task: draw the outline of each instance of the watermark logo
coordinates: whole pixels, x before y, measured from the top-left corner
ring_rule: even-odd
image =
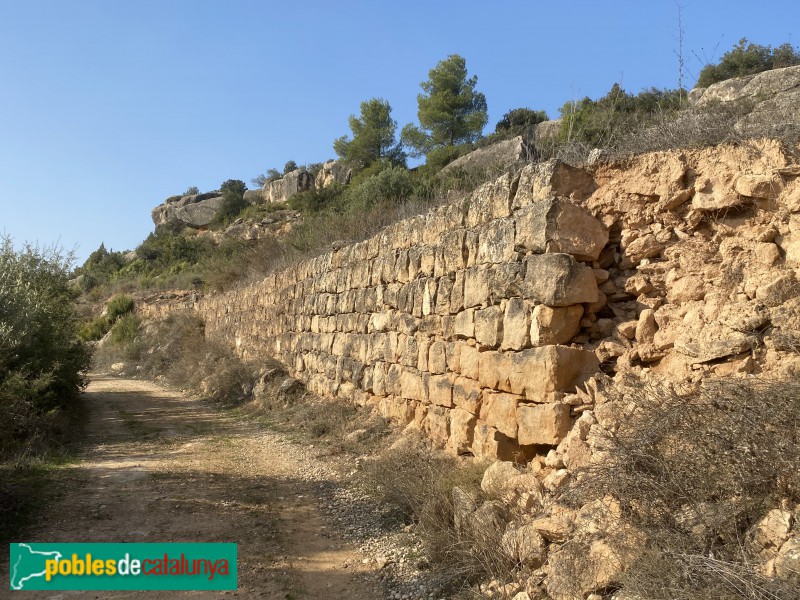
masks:
[[[237,590],[237,545],[233,543],[11,543],[10,548],[10,563],[9,574],[11,590]]]

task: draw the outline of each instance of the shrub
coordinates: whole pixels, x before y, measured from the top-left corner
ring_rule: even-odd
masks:
[[[130,296],[123,294],[114,296],[106,305],[106,316],[112,321],[116,321],[117,318],[131,312],[134,307],[134,301]]]
[[[80,286],[83,291],[87,292],[98,286],[111,281],[126,263],[123,253],[107,250],[102,242],[96,251],[91,253],[83,265],[74,271],[73,276],[82,278]]]
[[[313,189],[293,195],[288,200],[289,207],[307,214],[315,213],[336,206],[344,194],[345,186],[337,183],[321,189]]]
[[[112,343],[99,348],[96,357],[96,365],[101,368],[122,359],[137,363],[143,375],[153,378],[160,378],[174,386],[189,389],[221,403],[231,404],[240,402],[250,397],[255,376],[255,367],[242,361],[226,344],[205,338],[203,322],[192,313],[172,314],[164,320],[140,326],[134,315],[130,314],[122,318],[112,332]]]
[[[68,276],[72,256],[56,250],[27,246],[20,252],[15,251],[9,238],[3,238],[0,248],[0,456],[5,456],[30,446],[34,440],[45,438],[53,413],[75,406],[85,382],[85,371],[88,367],[90,355],[86,345],[78,338],[79,318],[74,308],[68,284]]]
[[[607,94],[598,100],[592,100],[587,97],[577,102],[567,102],[560,109],[562,119],[560,137],[562,142],[580,141],[595,147],[611,147],[621,135],[655,118],[675,112],[681,108],[685,93],[681,90],[659,90],[655,88],[645,90],[634,96],[615,83]]]
[[[797,597],[799,579],[766,578],[759,571],[759,559],[750,543],[750,530],[770,509],[800,502],[800,382],[733,381],[708,383],[698,391],[681,391],[667,385],[648,385],[632,381],[606,394],[617,406],[630,406],[615,432],[610,432],[602,439],[604,460],[577,477],[565,492],[561,500],[578,505],[610,495],[619,501],[622,509],[620,532],[629,526],[647,536],[646,548],[625,575],[622,584],[633,596],[655,600],[732,598],[786,600]]]
[[[706,65],[700,72],[697,83],[697,87],[707,87],[712,84],[732,78],[755,74],[769,70],[791,66],[800,64],[800,52],[788,43],[783,44],[774,49],[769,46],[748,43],[747,38],[742,38],[732,49],[723,55],[719,63],[715,65]]]
[[[495,133],[507,135],[511,137],[527,133],[537,124],[549,120],[546,112],[542,110],[536,111],[526,108],[519,108],[508,111],[496,125],[495,129]]]
[[[133,342],[138,331],[139,321],[137,316],[130,312],[121,316],[115,323],[111,330],[111,342],[118,345],[128,344]]]
[[[416,523],[416,531],[422,540],[433,566],[447,585],[459,585],[489,578],[506,579],[515,566],[513,561],[504,555],[500,542],[502,531],[456,527],[453,494],[454,487],[473,498],[477,504],[486,499],[479,485],[486,465],[477,461],[461,462],[458,458],[408,443],[398,448],[393,448],[373,459],[364,462],[359,476],[365,490],[396,509],[398,518]]]
[[[351,187],[347,190],[347,200],[350,210],[362,211],[375,206],[390,206],[400,204],[411,196],[414,190],[412,176],[405,167],[390,165],[374,175],[368,177],[359,184]]]
[[[108,333],[112,325],[110,319],[106,316],[100,316],[93,319],[81,326],[78,332],[78,336],[84,341],[95,341],[99,340]]]
[[[289,173],[298,169],[298,167],[297,163],[293,160],[290,160],[285,163],[283,170],[283,175],[285,175]]]

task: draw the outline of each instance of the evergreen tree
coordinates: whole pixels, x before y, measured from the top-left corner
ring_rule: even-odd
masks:
[[[352,140],[345,136],[334,141],[333,147],[340,159],[354,169],[359,170],[365,169],[376,161],[385,159],[394,164],[404,164],[405,156],[400,147],[395,140],[395,134],[397,123],[391,117],[391,107],[388,101],[378,98],[373,98],[361,103],[360,108],[361,116],[350,115],[349,124],[352,134]]]
[[[468,78],[465,59],[458,55],[452,55],[437,64],[429,73],[429,79],[420,84],[424,93],[418,95],[418,115],[420,127],[409,124],[402,129],[401,142],[413,149],[412,156],[428,155],[433,151],[466,143],[471,143],[480,138],[482,131],[488,120],[486,99],[483,93],[475,91],[477,76]]]

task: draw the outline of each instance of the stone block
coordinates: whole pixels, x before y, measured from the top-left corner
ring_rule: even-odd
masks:
[[[528,165],[521,171],[516,194],[513,201],[513,208],[521,208],[533,203],[552,197],[573,198],[579,200],[585,200],[597,188],[592,177],[587,171],[567,164],[556,159],[541,163]]]
[[[581,349],[554,345],[535,348],[513,354],[493,369],[493,373],[506,379],[508,388],[513,393],[523,395],[527,399],[539,402],[549,402],[559,393],[570,392],[599,370],[599,363],[594,353]],[[481,360],[481,383],[494,379],[484,373],[484,362]]]
[[[479,380],[479,369],[480,353],[477,348],[478,347],[459,343],[461,348],[460,355],[460,373],[465,376],[475,380]]]
[[[453,286],[450,297],[450,306],[449,310],[451,314],[455,314],[461,311],[464,307],[464,287],[466,275],[466,271],[462,270],[456,272]]]
[[[474,414],[459,408],[450,411],[450,437],[447,444],[447,449],[451,452],[457,454],[466,454],[472,452],[472,446],[474,438],[474,430],[477,422],[477,418]]]
[[[486,269],[481,269],[473,267],[466,271],[464,281],[464,291],[463,302],[465,308],[479,306],[487,302],[489,297],[489,271]]]
[[[475,334],[475,323],[474,321],[475,309],[471,308],[458,313],[455,317],[454,322],[454,333],[457,338],[473,338]]]
[[[450,436],[450,410],[439,406],[432,406],[428,408],[425,418],[422,422],[422,429],[432,441],[438,446],[443,447],[446,445]]]
[[[453,401],[453,384],[451,375],[434,375],[429,377],[428,398],[431,404],[451,408],[454,406]]]
[[[482,399],[482,391],[478,382],[466,377],[457,377],[453,386],[453,402],[456,407],[475,415],[479,415]]]
[[[567,253],[579,260],[593,261],[598,259],[600,253],[608,242],[608,232],[601,222],[583,209],[566,200],[552,198],[530,204],[515,214],[516,228],[516,246],[537,253]]]
[[[428,350],[428,368],[427,370],[433,374],[443,374],[448,370],[446,357],[447,343],[443,341],[436,341],[431,343]]]
[[[496,264],[510,261],[514,255],[514,243],[515,225],[513,219],[502,219],[493,221],[482,227],[478,233],[478,243],[476,259],[476,264]]]
[[[571,424],[569,404],[522,404],[517,407],[518,429],[517,440],[522,445],[558,445],[569,431]]]
[[[502,340],[501,349],[508,350],[520,350],[528,346],[530,342],[530,338],[529,334],[531,319],[531,306],[529,302],[519,298],[512,298],[508,300],[503,318],[502,329]]]
[[[467,227],[472,228],[492,220],[509,216],[511,212],[511,203],[517,178],[509,174],[505,174],[497,179],[486,183],[477,188],[470,196],[466,219]]]
[[[509,376],[512,366],[512,357],[496,351],[486,351],[479,354],[479,374],[478,381],[482,387],[510,392],[512,391],[509,381]]]
[[[512,439],[517,437],[517,407],[521,398],[522,397],[508,393],[483,391],[483,394],[480,412],[480,419],[503,434]]]
[[[466,267],[467,259],[467,254],[465,246],[465,232],[463,229],[450,232],[445,235],[441,242],[444,263],[447,270],[451,272],[462,270]]]
[[[543,305],[537,305],[534,309],[532,314],[530,332],[531,344],[535,346],[566,344],[579,332],[581,319],[584,313],[583,307],[579,305],[560,307],[550,307]]]
[[[503,324],[504,312],[500,306],[492,306],[485,309],[475,311],[474,316],[474,336],[477,342],[483,346],[490,348],[496,348],[499,346],[503,336]]]
[[[509,461],[514,459],[519,453],[519,447],[517,443],[503,434],[493,427],[478,419],[475,424],[472,448],[473,455],[478,458],[489,458]]]
[[[434,310],[436,314],[441,316],[450,314],[450,305],[455,279],[453,275],[441,277],[438,281],[437,286]]]
[[[373,368],[372,387],[374,395],[383,396],[387,395],[386,384],[386,377],[388,365],[383,362],[377,362]]]
[[[400,374],[400,394],[402,398],[413,400],[421,402],[427,403],[428,375],[407,369],[403,369]]]
[[[401,366],[395,363],[389,365],[385,379],[386,394],[400,396],[402,391],[401,376],[403,370]]]
[[[570,254],[554,254],[532,255],[525,260],[525,276],[523,287],[526,297],[549,306],[566,306],[583,303],[594,303],[598,298],[598,288],[592,269],[577,262]]]

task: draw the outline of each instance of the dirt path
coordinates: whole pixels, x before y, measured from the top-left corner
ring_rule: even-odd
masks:
[[[354,549],[324,525],[307,474],[314,466],[298,447],[273,434],[218,410],[206,402],[189,398],[146,382],[98,376],[85,392],[89,407],[86,450],[77,464],[63,469],[55,479],[65,493],[41,516],[41,526],[26,539],[38,542],[238,542],[238,592],[28,592],[25,598],[211,598],[225,595],[286,600],[305,598],[375,599],[382,596]]]

